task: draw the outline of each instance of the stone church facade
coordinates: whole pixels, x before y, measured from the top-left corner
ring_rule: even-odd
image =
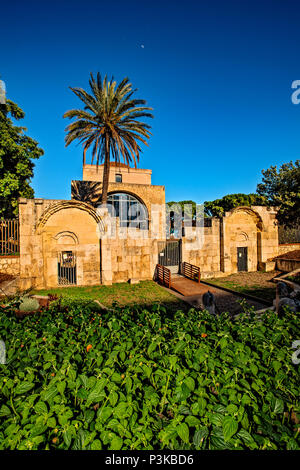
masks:
[[[20,249],[20,289],[47,288],[68,285],[88,286],[120,282],[153,279],[157,263],[165,258],[166,246],[171,242],[166,239],[165,187],[151,184],[151,170],[135,169],[122,164],[112,164],[110,174],[108,193],[108,204],[106,208],[98,206],[102,188],[103,166],[84,165],[82,181],[72,181],[72,200],[19,199]],[[222,276],[242,270],[273,269],[272,259],[278,254],[278,231],[276,221],[276,209],[257,206],[237,208],[225,214],[223,218],[211,218],[209,224],[202,224],[198,227],[189,226],[185,227],[184,236],[174,245],[180,252],[172,267],[179,270],[181,261],[185,261],[200,267],[202,277]]]

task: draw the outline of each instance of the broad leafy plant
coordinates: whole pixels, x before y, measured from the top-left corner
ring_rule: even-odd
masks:
[[[227,314],[212,319],[207,313],[191,309],[188,314],[178,310],[174,315],[163,306],[154,305],[150,311],[142,308],[117,308],[107,313],[93,302],[66,300],[53,301],[48,309],[19,321],[14,317],[14,305],[0,307],[1,339],[6,343],[6,364],[0,365],[0,449],[175,449],[197,450],[202,449],[299,449],[299,365],[293,365],[291,344],[300,337],[297,314],[288,311],[280,318],[273,312],[268,312],[258,319],[251,310],[234,322]]]

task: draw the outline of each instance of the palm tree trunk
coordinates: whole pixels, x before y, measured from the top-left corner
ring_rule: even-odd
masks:
[[[107,202],[107,197],[109,180],[110,162],[109,140],[109,137],[106,133],[105,142],[105,157],[104,166],[103,179],[102,200],[101,199],[102,204],[106,204]]]

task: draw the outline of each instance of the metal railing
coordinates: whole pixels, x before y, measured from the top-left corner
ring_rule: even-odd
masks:
[[[200,267],[196,266],[186,262],[183,262],[182,265],[182,272],[183,276],[184,276],[199,283],[201,278]]]
[[[167,286],[165,287],[171,288],[171,273],[170,269],[166,268],[166,267],[159,264],[156,265],[156,270],[155,277],[157,281],[161,284]]]
[[[75,253],[71,251],[65,251],[58,254],[58,285],[76,285],[77,283],[76,257]]]
[[[19,219],[0,219],[0,255],[13,255],[19,254]]]

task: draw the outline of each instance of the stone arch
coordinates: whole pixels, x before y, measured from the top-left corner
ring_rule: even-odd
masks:
[[[224,272],[238,272],[238,252],[240,248],[247,248],[246,252],[247,260],[247,271],[256,271],[258,264],[261,260],[261,241],[265,227],[261,215],[257,212],[255,207],[243,206],[239,206],[226,213],[223,219],[223,233],[221,255],[221,265]]]
[[[146,206],[146,204],[140,196],[135,193],[131,191],[119,189],[117,190],[109,191],[108,196],[114,194],[122,193],[123,194],[127,194],[134,197],[135,198],[146,208],[148,214],[147,204]]]
[[[66,209],[73,208],[87,212],[95,221],[99,225],[99,229],[104,232],[104,227],[103,220],[94,208],[90,204],[79,201],[72,200],[70,201],[60,201],[51,205],[42,215],[39,220],[36,229],[37,233],[40,233],[43,228],[52,215],[59,211]]]
[[[67,231],[63,231],[58,233],[53,237],[57,242],[59,245],[63,239],[68,240],[68,244],[72,244],[77,245],[79,244],[78,236],[73,232]]]
[[[239,212],[244,212],[252,216],[254,220],[259,231],[263,231],[265,230],[263,221],[259,213],[249,206],[241,206],[234,208],[229,211],[228,215],[230,218],[230,216]]]
[[[241,232],[237,234],[237,238],[236,236],[238,242],[245,242],[249,240],[249,237],[247,233],[245,232]]]
[[[148,207],[147,206],[147,205],[139,195],[129,190],[124,189],[109,191],[108,196],[110,196],[114,194],[123,194],[131,196],[137,200],[141,205],[142,206],[144,211],[145,211],[145,216],[147,223],[147,229],[149,229],[150,221],[150,212]]]

